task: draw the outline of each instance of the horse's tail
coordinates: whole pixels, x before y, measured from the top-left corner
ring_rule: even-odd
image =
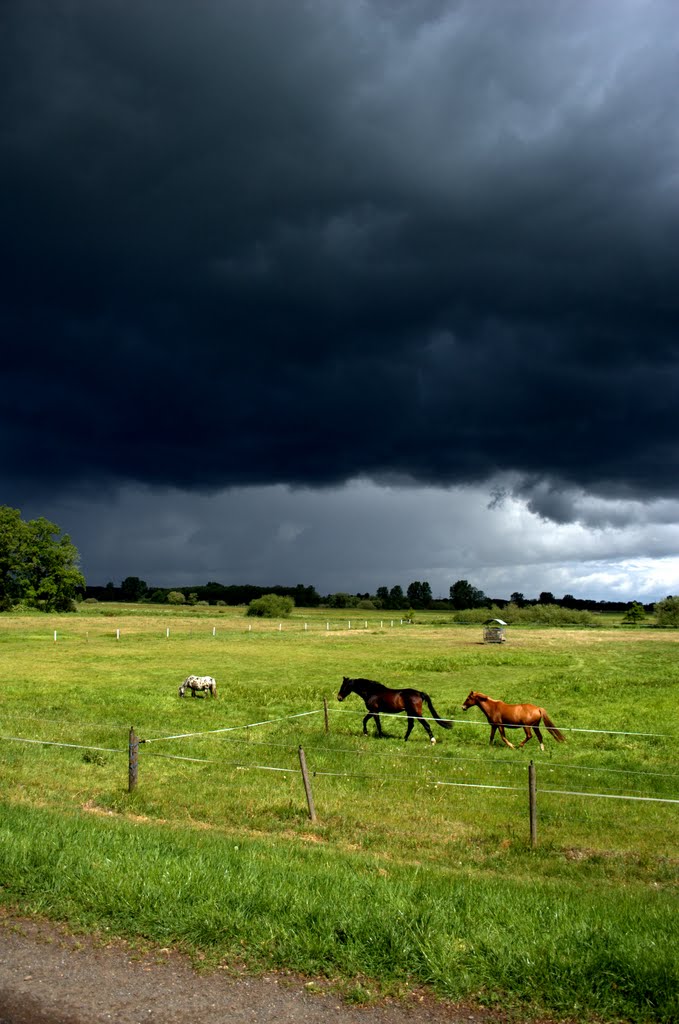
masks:
[[[453,723],[449,721],[440,718],[435,709],[429,695],[423,692],[421,692],[422,699],[426,701],[427,704],[432,716],[441,727],[446,729],[450,729],[453,727]]]
[[[551,734],[557,742],[565,742],[565,737],[556,727],[544,709],[542,709],[542,717],[545,725],[550,734]]]

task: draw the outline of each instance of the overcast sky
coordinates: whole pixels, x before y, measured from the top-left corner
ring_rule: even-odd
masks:
[[[580,597],[653,600],[679,591],[679,119],[679,12],[675,0],[186,0],[6,0],[0,6],[0,335],[0,502],[56,521],[76,543],[89,584],[138,575],[157,586],[205,583],[312,584],[322,593],[428,580],[437,596],[463,577],[493,596],[571,593]]]

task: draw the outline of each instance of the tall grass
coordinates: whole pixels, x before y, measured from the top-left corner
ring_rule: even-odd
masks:
[[[676,944],[658,941],[677,927],[673,908],[661,892],[638,892],[612,901],[608,892],[595,887],[584,889],[576,879],[538,880],[529,877],[507,878],[431,867],[425,872],[394,865],[377,870],[371,857],[363,853],[329,855],[322,849],[283,846],[272,840],[232,839],[219,834],[137,826],[118,820],[99,822],[32,809],[2,808],[0,858],[4,889],[20,907],[69,920],[74,927],[99,929],[132,938],[140,936],[164,945],[173,942],[223,963],[245,956],[253,966],[287,968],[307,974],[380,979],[385,991],[426,983],[442,996],[579,1017],[593,1015],[608,1019],[673,1021],[679,1011],[679,955]]]

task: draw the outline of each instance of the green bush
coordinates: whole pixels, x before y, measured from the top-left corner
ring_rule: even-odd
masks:
[[[267,594],[250,602],[246,614],[248,616],[271,618],[285,618],[289,617],[295,605],[292,597],[273,594]]]
[[[679,626],[679,596],[667,596],[665,599],[655,604],[654,608],[657,624],[664,627],[675,627]]]
[[[186,600],[185,596],[182,592],[176,591],[170,591],[167,595],[167,603],[175,605],[185,604]]]
[[[520,607],[511,603],[501,609],[495,605],[488,608],[484,607],[460,611],[453,614],[453,621],[466,624],[483,623],[492,618],[499,618],[511,625],[515,624],[564,625],[590,626],[595,622],[591,613],[587,611],[564,608],[554,604],[539,604]]]

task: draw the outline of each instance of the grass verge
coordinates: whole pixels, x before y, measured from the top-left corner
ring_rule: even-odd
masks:
[[[665,892],[645,886],[580,886],[578,879],[529,877],[529,853],[523,871],[512,875],[402,866],[380,867],[371,855],[248,838],[237,841],[216,831],[200,831],[0,804],[0,900],[21,910],[67,921],[73,927],[179,946],[214,963],[245,960],[250,967],[283,967],[311,976],[376,979],[395,989],[425,984],[441,996],[568,1018],[668,1022],[679,1019],[679,953],[676,906]]]

